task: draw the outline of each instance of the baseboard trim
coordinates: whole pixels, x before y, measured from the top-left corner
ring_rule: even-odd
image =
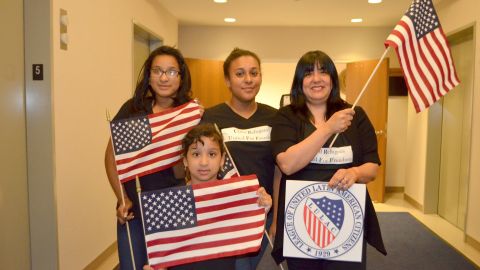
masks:
[[[116,241],[113,243],[108,247],[96,258],[89,264],[83,269],[85,270],[93,270],[98,269],[109,257],[114,255],[117,251],[117,243]]]
[[[385,192],[388,193],[403,193],[404,191],[404,187],[400,186],[386,186],[385,188]]]
[[[405,200],[409,203],[413,205],[415,208],[419,210],[423,213],[424,209],[423,210],[423,205],[419,203],[408,195],[404,193],[404,200]]]
[[[480,242],[475,239],[472,237],[466,234],[465,235],[465,242],[477,250],[480,251]]]

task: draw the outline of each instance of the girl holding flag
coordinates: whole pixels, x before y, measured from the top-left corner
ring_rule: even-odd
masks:
[[[117,120],[139,116],[144,116],[169,110],[173,108],[191,101],[191,80],[189,70],[180,51],[170,46],[162,46],[151,52],[144,64],[133,97],[123,104],[113,120]],[[145,243],[136,190],[134,180],[120,184],[118,176],[112,143],[108,142],[105,155],[105,166],[108,179],[117,199],[116,213],[117,217],[117,235],[119,262],[120,269],[132,269],[132,255],[134,259],[136,269],[141,269],[147,262]],[[173,167],[139,177],[143,190],[154,190],[179,185],[177,178],[183,178],[181,172],[175,177]],[[130,231],[128,233],[125,224],[128,220]],[[128,234],[130,233],[131,247],[129,243]]]

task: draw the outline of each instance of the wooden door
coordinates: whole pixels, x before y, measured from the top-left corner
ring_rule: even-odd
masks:
[[[206,108],[222,103],[230,98],[230,91],[226,86],[223,74],[223,61],[186,58],[185,60],[191,73],[193,97],[199,99],[200,103]]]
[[[378,174],[375,180],[367,185],[370,194],[373,201],[380,202],[384,202],[385,182],[386,154],[387,126],[387,119],[389,78],[388,69],[388,59],[382,60],[382,62],[375,75],[370,82],[368,87],[357,105],[362,107],[366,112],[375,129],[378,142],[378,150],[380,158],[382,164],[379,169]],[[345,86],[346,84],[346,96],[347,102],[353,104],[378,62],[378,60],[363,61],[350,63],[347,64]]]

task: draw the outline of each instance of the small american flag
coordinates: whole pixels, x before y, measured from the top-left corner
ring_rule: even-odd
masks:
[[[238,170],[237,170],[232,158],[228,150],[225,145],[226,152],[225,159],[224,163],[217,177],[219,179],[226,179],[239,176]]]
[[[117,170],[119,179],[122,183],[134,179],[136,175],[140,176],[163,170],[172,166],[181,159],[182,148],[181,141],[189,130],[199,123],[200,119],[200,106],[193,101],[167,111],[143,116],[111,121],[110,124],[111,133],[115,156]]]
[[[265,214],[264,208],[259,207],[257,203],[259,183],[255,175],[249,175],[221,181],[215,181],[188,186],[178,187],[146,192],[142,192],[139,199],[142,211],[149,264],[155,268],[166,267],[223,257],[239,255],[259,250],[263,234]]]
[[[306,204],[305,202],[303,217],[306,230],[312,240],[315,242],[318,247],[323,248],[327,247],[336,237],[339,233],[344,221],[344,209],[342,200],[332,200],[325,197],[317,199],[308,198]]]
[[[420,112],[434,103],[456,86],[459,82],[456,72],[448,43],[431,0],[414,0],[410,7],[393,30],[385,42],[385,46],[391,46],[395,48],[399,61],[401,65],[408,89],[416,111]]]

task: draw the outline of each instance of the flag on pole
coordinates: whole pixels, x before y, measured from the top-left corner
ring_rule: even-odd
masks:
[[[217,176],[217,179],[228,179],[228,178],[240,176],[240,175],[231,156],[227,146],[226,145],[224,141],[223,144],[226,152],[225,156],[225,160],[224,163]],[[218,126],[215,122],[214,125],[218,133],[223,137],[223,135]]]
[[[224,163],[217,177],[219,179],[226,179],[239,176],[238,170],[237,170],[233,160],[226,146],[225,144],[226,154]]]
[[[147,175],[170,167],[174,165],[181,159],[182,149],[181,142],[189,130],[198,124],[200,120],[200,108],[198,104],[193,101],[163,112],[142,116],[110,121],[110,125],[112,140],[115,156],[117,170],[119,179],[122,183],[133,179],[137,176]]]
[[[263,235],[265,214],[265,209],[258,206],[257,201],[258,197],[257,192],[259,185],[256,175],[249,175],[221,181],[213,181],[205,183],[145,192],[141,192],[140,199],[149,264],[155,268],[165,267],[224,257],[239,255],[257,251],[260,247]]]
[[[385,42],[386,47],[390,46],[395,48],[405,79],[410,95],[417,113],[428,107],[445,95],[459,83],[448,43],[445,35],[442,29],[435,9],[431,0],[414,0],[412,4],[387,38]]]

